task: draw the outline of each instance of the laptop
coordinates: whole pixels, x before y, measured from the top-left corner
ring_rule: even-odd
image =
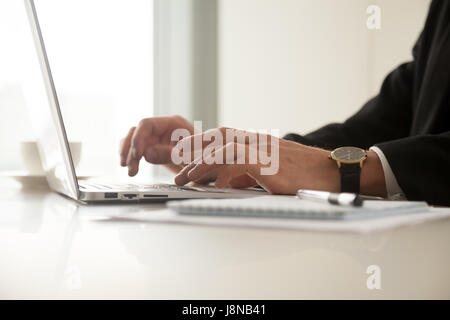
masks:
[[[34,103],[28,106],[35,131],[40,155],[48,184],[52,190],[75,200],[86,203],[105,202],[121,202],[154,201],[181,199],[210,198],[243,198],[267,194],[263,191],[248,189],[243,190],[229,189],[219,189],[209,186],[179,186],[168,184],[155,184],[147,185],[137,184],[103,183],[77,179],[56,90],[35,6],[34,0],[24,0],[26,9],[34,40],[48,102],[44,104]]]

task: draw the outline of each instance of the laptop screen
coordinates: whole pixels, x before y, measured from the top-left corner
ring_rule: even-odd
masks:
[[[47,181],[52,189],[75,199],[79,199],[79,190],[64,124],[62,118],[58,99],[52,75],[38,18],[39,6],[36,6],[34,0],[24,0],[27,13],[36,49],[36,70],[30,70],[28,81],[25,87],[25,93],[33,127],[36,137],[43,166],[46,173]]]

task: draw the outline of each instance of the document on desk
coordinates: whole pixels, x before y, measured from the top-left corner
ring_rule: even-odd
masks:
[[[295,197],[279,196],[267,196],[263,197],[242,199],[200,199],[180,201],[173,201],[168,203],[168,207],[180,214],[189,215],[224,216],[249,217],[274,218],[336,220],[365,219],[384,216],[391,216],[397,214],[405,214],[428,211],[428,207],[427,202],[366,200],[361,207],[336,205],[325,202],[316,202],[308,200],[301,200]]]
[[[305,202],[294,197],[278,196],[265,196],[251,199],[195,200],[168,202],[169,209],[156,211],[147,211],[143,208],[135,213],[121,216],[115,219],[156,223],[166,223],[200,225],[207,226],[282,229],[327,232],[342,232],[365,233],[381,231],[407,225],[413,225],[437,219],[450,218],[450,208],[435,208],[429,207],[423,202],[400,202],[375,200],[366,202],[361,209],[349,207],[334,206],[325,204]]]

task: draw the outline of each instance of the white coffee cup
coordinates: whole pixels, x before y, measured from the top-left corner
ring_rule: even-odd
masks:
[[[20,146],[22,158],[23,165],[28,174],[33,175],[44,175],[45,173],[43,168],[41,159],[39,153],[37,143],[36,141],[23,141]],[[69,142],[69,146],[71,153],[73,161],[75,167],[77,167],[80,161],[81,157],[81,150],[82,142]]]

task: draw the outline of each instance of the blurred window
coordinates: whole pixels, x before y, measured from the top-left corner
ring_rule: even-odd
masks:
[[[119,167],[118,149],[119,141],[139,119],[153,115],[153,0],[35,0],[38,15],[68,135],[69,140],[83,142],[82,159],[77,174],[93,172],[107,174],[123,172]],[[21,170],[20,142],[34,139],[25,103],[24,83],[33,76],[31,70],[36,69],[35,51],[23,2],[15,0],[1,0],[0,5],[0,39],[1,43],[0,64],[0,170]],[[43,81],[39,77],[35,81]]]

